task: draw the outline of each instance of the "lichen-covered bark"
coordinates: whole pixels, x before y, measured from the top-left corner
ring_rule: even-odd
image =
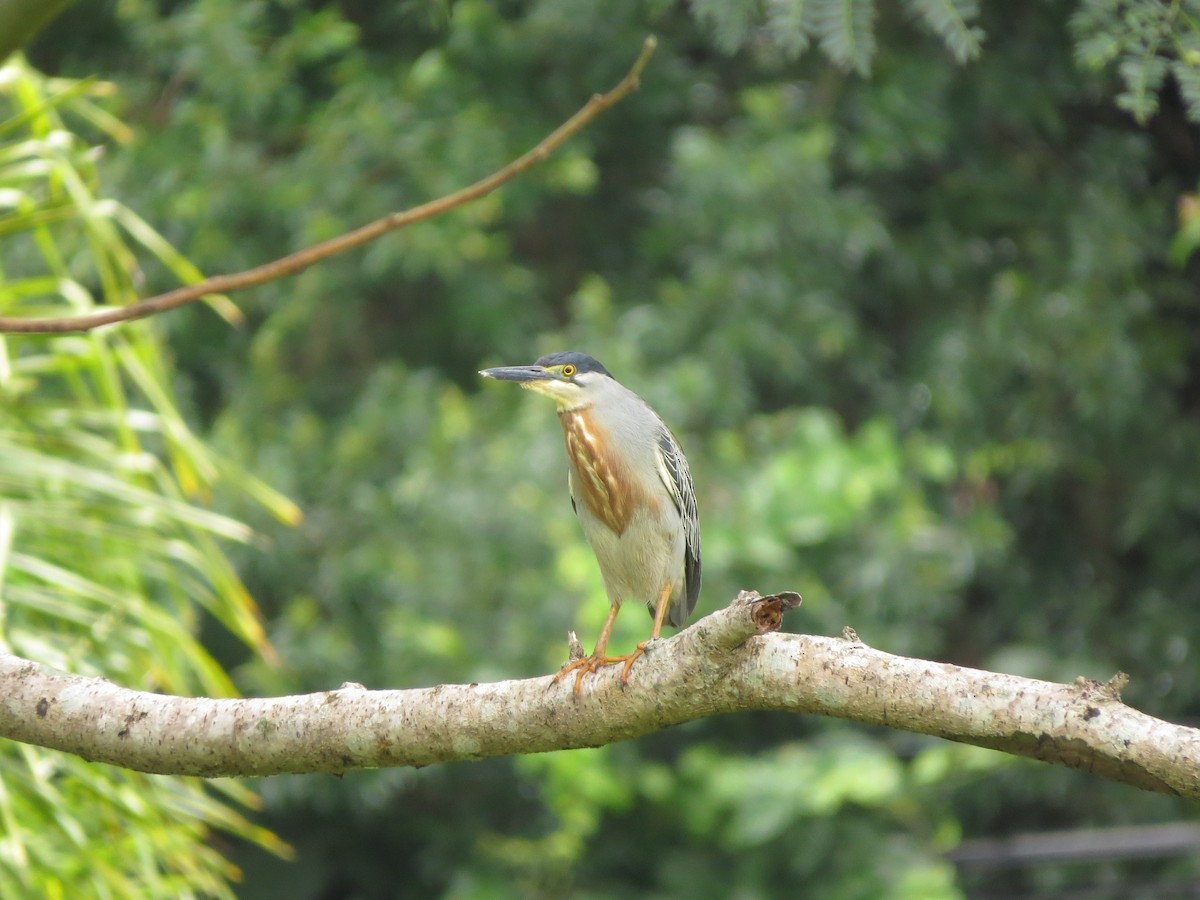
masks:
[[[573,697],[571,679],[554,686],[551,676],[489,684],[441,685],[427,689],[371,691],[354,684],[320,694],[260,699],[187,699],[132,691],[104,681],[55,673],[13,656],[0,656],[0,735],[145,772],[215,776],[341,771],[365,767],[405,766],[607,744],[717,713],[767,709],[836,716],[970,743],[1078,768],[1151,790],[1200,798],[1200,731],[1155,719],[1122,704],[1117,682],[1064,685],[895,656],[867,647],[855,639],[772,633],[795,596],[743,593],[737,600],[670,639],[654,643],[622,689],[617,666],[585,679],[580,697]]]

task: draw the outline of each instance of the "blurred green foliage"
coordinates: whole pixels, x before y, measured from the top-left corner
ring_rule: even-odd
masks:
[[[254,523],[270,546],[236,551],[240,573],[267,613],[280,665],[262,664],[214,628],[207,642],[252,693],[324,689],[348,679],[387,688],[535,675],[562,662],[569,627],[591,641],[605,612],[604,591],[566,500],[563,450],[551,409],[523,393],[480,386],[475,370],[573,346],[591,352],[664,414],[687,448],[700,495],[706,566],[701,614],[747,587],[799,589],[807,599],[787,627],[836,634],[846,623],[879,648],[1057,680],[1132,673],[1127,699],[1158,716],[1190,722],[1200,715],[1200,655],[1192,652],[1200,599],[1200,304],[1197,300],[1192,4],[744,3],[578,2],[402,4],[128,0],[69,13],[31,51],[45,69],[114,78],[134,139],[104,162],[120,197],[208,272],[237,270],[468,183],[516,156],[623,73],[649,30],[660,44],[640,89],[545,164],[498,195],[237,299],[248,324],[233,329],[201,307],[164,317],[189,415],[216,448],[302,505],[304,524],[283,529],[244,498],[219,496],[223,511]],[[241,849],[245,897],[533,896],[866,897],[1046,896],[1116,885],[1120,897],[1159,896],[1162,881],[1200,879],[1197,861],[955,871],[941,855],[962,839],[1046,828],[1150,822],[1195,815],[1191,807],[1070,772],[846,723],[763,714],[723,717],[599,750],[431,769],[265,781],[266,821],[299,849],[295,864]],[[649,621],[633,610],[618,619],[615,649],[643,637]],[[147,266],[147,291],[171,280]]]
[[[244,524],[215,513],[204,502],[218,478],[247,489],[282,514],[292,506],[212,453],[185,423],[172,399],[163,341],[146,322],[108,333],[44,338],[0,336],[0,651],[147,691],[229,697],[236,692],[229,675],[197,639],[201,621],[208,618],[255,653],[269,651],[260,616],[218,540],[248,541],[252,535]],[[160,777],[94,764],[72,755],[7,741],[0,749],[0,897],[226,897],[237,867],[212,844],[221,831],[279,855],[287,846],[243,815],[258,797],[236,782]],[[187,280],[195,271],[129,208],[103,195],[94,150],[73,127],[120,141],[128,131],[96,103],[113,85],[44,77],[13,56],[0,69],[0,311],[23,315],[125,303],[135,297],[138,253],[157,259]]]
[[[1070,22],[1076,42],[1076,58],[1085,66],[1097,69],[1115,64],[1124,88],[1116,97],[1116,103],[1143,123],[1158,110],[1160,95],[1169,76],[1173,79],[1192,121],[1200,121],[1200,4],[1191,0],[1162,3],[1149,0],[1084,0]]]

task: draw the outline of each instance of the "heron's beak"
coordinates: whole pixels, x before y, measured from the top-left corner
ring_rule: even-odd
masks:
[[[485,377],[522,383],[552,381],[556,376],[551,372],[540,366],[532,365],[530,366],[516,366],[492,368],[480,370],[479,374]]]

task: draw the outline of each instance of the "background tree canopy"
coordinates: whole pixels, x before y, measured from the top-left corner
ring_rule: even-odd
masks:
[[[305,521],[289,528],[263,490],[217,490],[219,512],[252,523],[262,542],[229,548],[279,658],[268,662],[218,614],[196,616],[203,643],[249,694],[479,681],[547,673],[563,661],[568,628],[591,641],[608,602],[565,496],[561,435],[544,403],[478,383],[475,370],[570,347],[590,352],[664,414],[686,447],[699,491],[706,563],[700,615],[747,587],[802,591],[806,605],[786,623],[795,630],[836,634],[847,623],[881,649],[1055,680],[1130,672],[1129,703],[1176,722],[1200,718],[1200,303],[1192,251],[1200,236],[1196,3],[843,3],[400,3],[128,2],[73,7],[27,50],[39,69],[67,76],[103,75],[121,89],[109,106],[132,129],[123,144],[76,125],[106,150],[105,185],[204,272],[233,272],[469,183],[527,149],[591,94],[616,82],[650,30],[660,42],[641,89],[529,176],[470,206],[236,299],[248,321],[236,328],[199,305],[137,327],[166,341],[182,416],[213,450],[300,504]],[[1200,857],[957,869],[944,855],[965,840],[1056,828],[1144,824],[1196,818],[1194,806],[990,752],[839,722],[762,714],[703,721],[622,746],[422,770],[264,780],[262,821],[298,850],[288,863],[251,841],[220,846],[245,875],[239,897],[552,896],[830,897],[1151,896],[1200,881]],[[145,253],[143,295],[188,276]],[[612,647],[633,646],[648,622],[626,613]],[[16,355],[47,343],[12,340]]]

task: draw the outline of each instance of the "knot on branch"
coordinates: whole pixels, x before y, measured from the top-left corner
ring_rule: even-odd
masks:
[[[751,620],[761,634],[777,631],[781,627],[784,613],[801,605],[802,597],[798,593],[787,591],[761,597],[755,592],[742,591],[739,595],[739,600],[745,600],[751,603]]]
[[[1129,675],[1118,670],[1108,681],[1103,683],[1080,676],[1076,681],[1076,685],[1080,688],[1083,697],[1100,701],[1122,702],[1121,693],[1129,681]]]
[[[569,651],[568,662],[574,662],[578,660],[582,660],[586,655],[584,648],[575,631],[572,630],[568,632],[568,647]]]

